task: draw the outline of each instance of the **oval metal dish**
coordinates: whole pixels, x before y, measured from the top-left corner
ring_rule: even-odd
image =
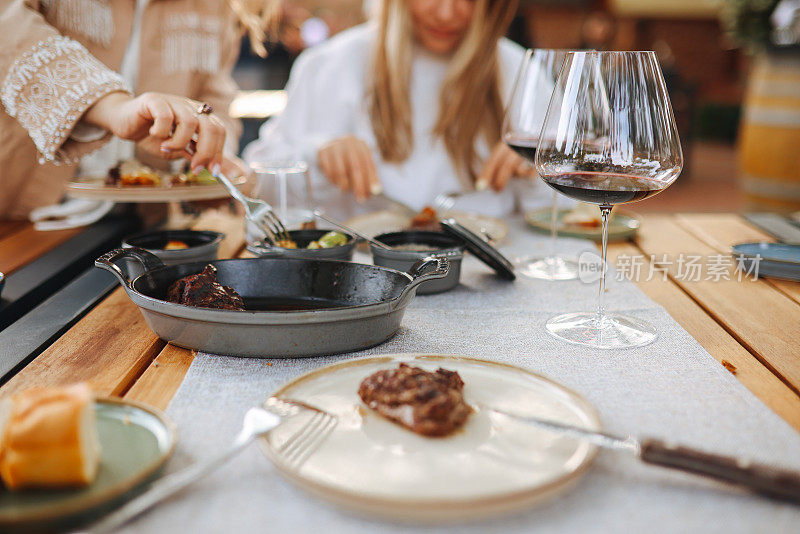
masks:
[[[414,297],[419,283],[447,276],[449,265],[445,258],[427,258],[416,263],[408,273],[380,267],[340,261],[275,258],[234,259],[166,266],[155,256],[143,249],[133,248],[112,250],[96,260],[95,265],[109,271],[117,277],[131,299],[140,309],[149,327],[161,338],[178,346],[216,354],[256,357],[305,357],[359,350],[383,343],[397,331],[406,307]],[[220,283],[234,288],[246,302],[282,301],[328,303],[326,308],[292,311],[235,311],[193,307],[165,301],[167,289],[177,279],[200,272],[209,263],[217,268]],[[145,273],[130,281],[114,262],[123,259],[137,259],[142,265]]]

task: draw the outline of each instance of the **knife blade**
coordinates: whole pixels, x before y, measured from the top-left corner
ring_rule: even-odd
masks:
[[[645,438],[638,440],[632,437],[623,438],[610,434],[559,422],[526,415],[521,415],[490,407],[483,408],[509,418],[534,425],[547,430],[578,439],[583,439],[601,447],[632,452],[644,463],[677,470],[714,479],[778,500],[800,504],[800,471],[756,463],[738,458],[711,453],[689,447],[676,445],[653,439]]]
[[[636,440],[630,437],[624,438],[610,434],[550,420],[529,416],[519,415],[495,408],[490,407],[486,407],[488,410],[509,418],[534,425],[534,426],[579,439],[583,439],[595,445],[614,450],[628,450],[637,454],[640,446]]]

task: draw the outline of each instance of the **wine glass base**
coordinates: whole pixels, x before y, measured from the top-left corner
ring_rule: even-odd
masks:
[[[578,263],[574,260],[569,259],[556,255],[557,256],[539,257],[528,257],[522,258],[516,261],[515,268],[516,273],[528,278],[547,280],[570,280],[578,278]]]
[[[547,330],[555,337],[570,343],[604,349],[615,349],[637,347],[652,343],[657,337],[657,333],[654,327],[648,323],[635,318],[615,313],[608,313],[600,315],[595,312],[581,312],[561,315],[551,318],[546,325]]]

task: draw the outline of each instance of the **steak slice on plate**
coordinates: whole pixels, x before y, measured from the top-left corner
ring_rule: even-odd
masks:
[[[458,373],[440,368],[435,373],[401,363],[397,369],[377,371],[363,380],[359,388],[358,393],[363,402],[381,415],[421,435],[442,437],[452,433],[464,424],[472,410],[463,397],[464,383]]]

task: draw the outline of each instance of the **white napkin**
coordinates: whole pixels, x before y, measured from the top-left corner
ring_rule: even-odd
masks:
[[[85,199],[68,199],[59,204],[37,208],[30,213],[29,218],[34,223],[34,228],[41,231],[58,230],[85,226],[96,222],[108,213],[114,205],[114,201],[100,201]]]

